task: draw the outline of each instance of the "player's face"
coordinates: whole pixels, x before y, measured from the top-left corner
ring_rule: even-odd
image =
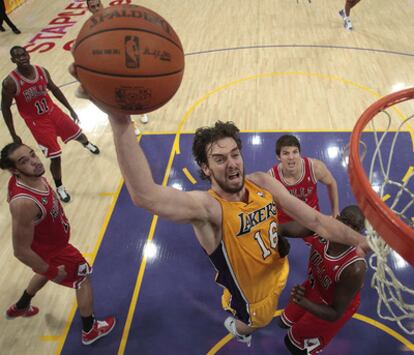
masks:
[[[45,172],[44,166],[34,151],[29,147],[23,145],[16,149],[10,156],[10,157],[15,164],[15,168],[12,171],[14,175],[19,175],[23,177],[38,177],[42,176]]]
[[[281,148],[280,154],[278,158],[281,161],[282,167],[284,170],[290,173],[295,173],[301,168],[300,163],[301,157],[300,152],[298,147],[294,146],[286,146]]]
[[[24,49],[22,48],[18,48],[14,50],[12,54],[12,62],[16,64],[19,68],[27,67],[30,66],[30,56],[28,52]]]
[[[211,178],[212,183],[216,183],[224,192],[231,193],[236,193],[242,190],[244,186],[244,166],[242,157],[239,149],[233,138],[224,138],[215,142],[207,147],[208,167],[205,166],[204,173]]]
[[[89,0],[91,1],[87,1],[88,10],[93,14],[97,12],[101,9],[103,8],[103,6],[100,0]]]

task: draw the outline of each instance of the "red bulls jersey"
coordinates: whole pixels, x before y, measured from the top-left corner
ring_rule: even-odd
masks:
[[[332,256],[326,253],[330,242],[320,237],[315,235],[305,238],[305,241],[311,245],[310,255],[308,269],[308,276],[312,286],[316,288],[321,296],[327,304],[332,304],[335,290],[335,284],[339,281],[341,273],[350,265],[355,262],[361,260],[365,262],[365,260],[357,255],[355,247],[350,247],[340,255],[336,256]],[[358,292],[350,305],[359,305],[360,299],[360,292]]]
[[[290,193],[306,203],[311,207],[320,210],[317,192],[317,181],[311,160],[305,157],[301,158],[301,175],[295,183],[291,184],[284,178],[282,170],[282,164],[277,164],[270,169],[270,173],[288,189]],[[278,217],[280,223],[285,223],[293,220],[292,218],[286,214],[283,210],[279,209]]]
[[[18,199],[28,199],[33,201],[39,208],[39,214],[34,226],[34,235],[31,247],[34,252],[47,261],[68,244],[70,233],[70,226],[57,196],[50,186],[43,177],[45,190],[38,190],[24,184],[14,176],[9,180],[8,191],[8,202],[11,204]]]
[[[16,89],[15,99],[18,110],[23,119],[32,121],[41,117],[49,112],[53,111],[54,106],[55,105],[48,94],[47,84],[48,86],[48,80],[44,71],[43,68],[37,66],[33,66],[35,71],[35,78],[31,80],[20,74],[17,69],[11,72],[9,75],[15,82],[17,90]]]

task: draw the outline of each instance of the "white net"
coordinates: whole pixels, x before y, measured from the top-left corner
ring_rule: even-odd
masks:
[[[372,118],[368,127],[373,131],[364,133],[361,139],[367,147],[371,147],[369,158],[364,165],[368,177],[373,189],[392,211],[397,216],[413,229],[414,218],[414,169],[412,165],[414,161],[412,153],[414,145],[412,130],[408,123],[414,121],[412,115],[396,124],[392,120],[392,114],[388,111],[382,111]],[[414,270],[409,264],[387,245],[385,241],[379,236],[369,223],[367,223],[367,237],[373,252],[369,260],[369,265],[375,271],[370,285],[377,291],[379,297],[377,307],[377,313],[383,319],[396,322],[402,330],[408,334],[414,334],[414,289],[409,287],[414,279]],[[408,150],[406,156],[402,150]]]

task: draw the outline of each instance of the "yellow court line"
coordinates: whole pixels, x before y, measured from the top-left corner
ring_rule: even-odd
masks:
[[[142,261],[140,265],[138,274],[128,312],[120,344],[118,351],[118,355],[124,354],[126,345],[128,338],[132,322],[133,317],[138,299],[147,262],[147,258],[143,255]],[[172,147],[164,176],[162,183],[162,186],[167,186],[168,180],[175,155],[175,151],[174,148],[176,144],[177,136],[176,136]],[[147,243],[151,241],[154,235],[158,219],[158,215],[154,215],[151,225],[147,240]]]
[[[98,194],[100,195],[98,196],[103,197],[111,197],[116,195],[116,192],[103,192]]]
[[[402,181],[404,184],[413,173],[414,169],[414,167],[413,166],[410,166],[407,171],[407,172],[403,178],[402,177]]]
[[[143,258],[139,268],[139,270],[132,297],[130,303],[130,305],[125,323],[118,351],[118,355],[124,354],[132,322],[133,317],[136,307],[140,291],[145,270],[147,262],[146,256],[143,256]],[[156,226],[158,220],[158,216],[154,215],[151,225],[149,234],[147,239],[147,243],[151,241],[153,238]]]
[[[369,324],[379,329],[388,334],[400,342],[404,345],[409,349],[413,351],[414,351],[414,344],[397,332],[385,325],[369,317],[357,313],[353,315],[353,319],[354,318]]]
[[[215,354],[227,344],[233,337],[230,333],[229,333],[218,342],[208,351],[207,355],[213,355]]]
[[[387,194],[382,197],[382,201],[384,201],[384,202],[388,200],[391,196],[390,194]]]
[[[100,231],[97,242],[96,242],[94,250],[91,254],[92,255],[91,260],[91,264],[92,266],[98,251],[110,220],[117,201],[122,187],[125,180],[121,179],[119,183],[108,211],[105,217],[105,219]],[[62,350],[71,325],[77,308],[76,302],[74,302],[71,309],[68,317],[65,323],[64,329],[61,336],[59,336],[58,341],[57,347],[55,353],[56,355],[60,354]]]
[[[184,167],[182,170],[183,172],[187,178],[193,185],[196,184],[197,181],[195,179],[188,170],[188,169]]]

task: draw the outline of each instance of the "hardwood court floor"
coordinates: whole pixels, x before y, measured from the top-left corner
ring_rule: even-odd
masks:
[[[363,110],[380,96],[413,85],[412,73],[414,46],[412,39],[414,4],[411,0],[362,0],[352,12],[354,32],[344,31],[338,12],[344,1],[266,0],[255,1],[239,0],[218,1],[182,0],[161,0],[156,2],[147,0],[139,2],[164,16],[173,26],[181,38],[186,55],[186,67],[183,82],[178,92],[168,105],[150,114],[150,122],[145,126],[138,124],[144,133],[173,133],[180,129],[190,133],[200,126],[210,124],[217,120],[232,120],[244,131],[274,131],[331,132],[334,138],[336,132],[350,131]],[[32,63],[46,67],[80,116],[84,133],[101,147],[103,153],[98,157],[92,156],[78,144],[73,142],[63,147],[63,181],[74,200],[64,207],[73,227],[72,240],[92,261],[96,255],[103,231],[114,205],[121,179],[117,166],[109,127],[105,117],[89,103],[74,97],[76,85],[66,70],[73,58],[64,47],[73,39],[88,15],[81,9],[78,1],[29,0],[11,14],[11,18],[23,32],[19,37],[10,32],[0,33],[1,77],[5,77],[14,67],[10,61],[8,51],[14,45],[28,45],[31,49]],[[35,319],[10,322],[0,318],[0,348],[12,354],[53,354],[59,346],[74,304],[74,292],[54,285],[49,285],[35,298],[43,313]],[[0,265],[3,271],[0,281],[4,289],[0,296],[0,305],[4,309],[20,295],[31,272],[13,257],[10,234],[10,217],[5,199],[8,174],[3,171],[0,175],[0,232],[1,238]],[[37,146],[13,106],[16,130],[28,145]],[[2,146],[11,141],[5,125],[1,121],[0,142]],[[407,112],[414,112],[414,105],[409,105]]]

